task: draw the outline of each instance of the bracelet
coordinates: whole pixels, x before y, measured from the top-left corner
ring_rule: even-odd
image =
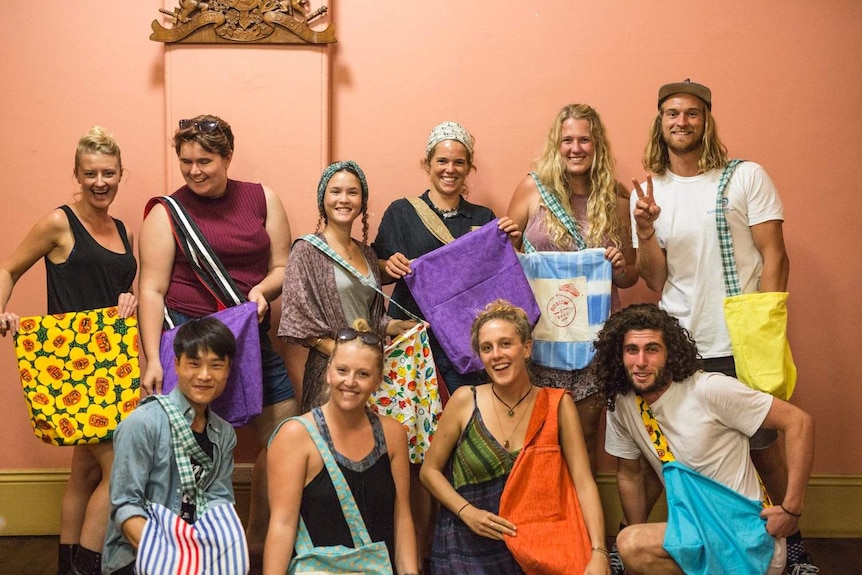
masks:
[[[640,234],[636,234],[637,236],[640,241],[647,241],[651,239],[655,234],[657,229],[653,228],[653,230],[651,234],[646,237],[645,238],[640,236]]]
[[[315,342],[311,347],[314,349],[319,351],[318,348],[320,344],[324,339],[323,337],[318,337]]]
[[[784,504],[779,504],[780,509],[781,508],[783,512],[792,516],[796,518],[800,518],[802,515],[802,513],[795,513],[788,510],[782,505]]]
[[[467,502],[458,510],[457,515],[460,520],[460,515],[463,510],[468,506],[472,505],[471,504],[470,502]]]
[[[598,551],[598,552],[603,554],[608,557],[609,557],[609,551],[606,549],[602,547],[598,546],[593,546],[590,551]]]
[[[620,279],[624,278],[626,274],[626,271],[624,267],[619,273],[615,274],[614,275],[615,278]]]

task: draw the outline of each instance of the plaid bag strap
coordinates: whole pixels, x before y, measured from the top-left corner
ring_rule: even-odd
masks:
[[[587,246],[578,228],[578,226],[570,214],[565,211],[558,198],[553,194],[549,193],[540,181],[538,175],[534,172],[530,172],[540,194],[541,199],[547,207],[560,222],[573,239],[578,250],[584,250]]]
[[[725,206],[724,193],[734,171],[738,165],[745,160],[733,159],[727,163],[720,177],[716,199],[715,214],[721,254],[726,295],[729,297],[741,294],[742,290],[737,271],[730,228],[725,216]]]
[[[403,311],[411,318],[420,323],[425,323],[423,320],[404,308],[396,302],[387,294],[379,288],[375,282],[367,277],[362,275],[359,271],[336,252],[322,239],[314,234],[307,234],[297,239],[306,241],[329,257],[347,271],[353,275],[361,282],[374,290],[392,304]]]
[[[335,460],[329,447],[314,425],[302,417],[292,417],[304,426],[317,447],[340,501],[343,514],[349,527],[355,548],[370,545],[372,542],[358,507],[343,474]],[[311,540],[304,522],[300,516],[296,540],[296,552],[310,551],[313,547]]]
[[[195,438],[190,426],[178,407],[165,395],[152,395],[158,401],[167,414],[171,431],[171,440],[175,455],[183,491],[188,496],[195,501],[197,518],[204,514],[207,509],[204,484],[214,467],[213,461],[202,449]],[[197,484],[190,461],[190,457],[194,458],[201,466],[203,470]]]
[[[173,198],[168,196],[153,199],[163,205],[168,213],[177,245],[189,262],[199,280],[216,299],[222,309],[243,303],[248,300],[242,293],[198,227],[183,206]]]

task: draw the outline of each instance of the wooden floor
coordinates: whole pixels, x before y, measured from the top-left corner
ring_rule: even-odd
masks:
[[[44,537],[0,537],[0,575],[56,575],[58,536],[46,536]],[[862,539],[806,539],[806,545],[820,569],[821,575],[855,575],[862,574]]]

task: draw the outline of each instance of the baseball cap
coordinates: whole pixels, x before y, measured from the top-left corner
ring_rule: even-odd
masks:
[[[691,94],[697,96],[706,103],[707,107],[711,110],[711,93],[710,89],[703,85],[692,82],[687,77],[683,82],[671,83],[663,85],[659,90],[658,99],[659,108],[663,102],[673,94],[682,93]]]

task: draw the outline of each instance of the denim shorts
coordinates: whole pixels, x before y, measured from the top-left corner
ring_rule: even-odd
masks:
[[[267,406],[276,404],[294,398],[295,394],[294,388],[286,370],[283,359],[275,352],[268,334],[271,324],[268,316],[259,326],[261,349],[263,384],[263,405]],[[178,326],[188,321],[192,317],[175,310],[168,309],[169,314],[175,325]]]
[[[703,359],[702,363],[704,371],[711,372],[718,372],[736,378],[737,376],[734,360],[732,356],[727,356],[723,357]],[[750,450],[761,450],[770,446],[777,440],[778,434],[777,430],[772,429],[760,428],[755,433],[750,439]]]

